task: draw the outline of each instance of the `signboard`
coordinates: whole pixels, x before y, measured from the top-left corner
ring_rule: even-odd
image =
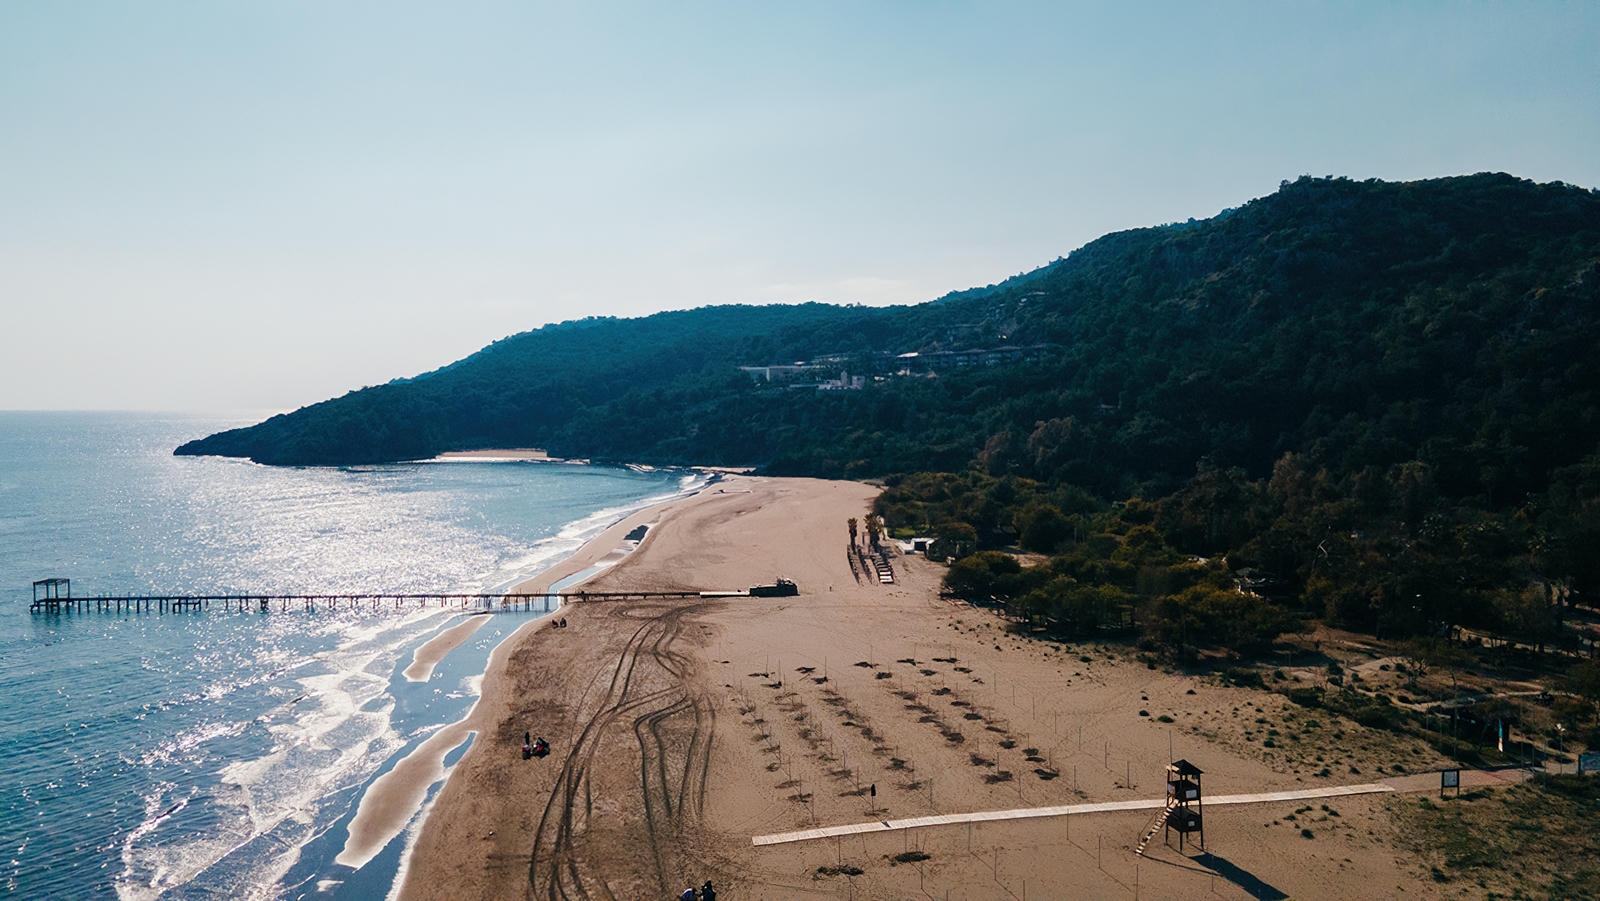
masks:
[[[1459,797],[1460,791],[1460,769],[1441,770],[1441,798],[1445,795],[1446,788],[1455,788]]]
[[[1600,771],[1600,752],[1591,752],[1579,754],[1578,765],[1578,772],[1581,773]]]

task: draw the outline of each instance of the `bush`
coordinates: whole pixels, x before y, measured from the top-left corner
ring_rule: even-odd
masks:
[[[1264,682],[1259,672],[1249,668],[1239,667],[1231,667],[1223,672],[1222,679],[1226,684],[1249,688],[1264,688]]]
[[[1323,704],[1323,693],[1321,689],[1309,687],[1291,688],[1286,693],[1288,699],[1300,706],[1310,708],[1321,708]]]
[[[1006,601],[1015,594],[1021,569],[1020,563],[1011,555],[996,551],[980,551],[957,560],[951,564],[944,580],[945,589],[954,596],[972,602]]]

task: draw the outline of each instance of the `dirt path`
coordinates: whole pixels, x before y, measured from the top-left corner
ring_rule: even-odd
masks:
[[[1090,814],[1134,810],[1156,810],[1165,802],[1160,797],[1132,800],[969,812],[838,825],[752,837],[752,845],[764,846],[870,833],[878,833],[935,826]],[[1284,802],[1390,792],[1398,790],[1386,784],[1365,783],[1357,785],[1332,786],[1290,791],[1218,796],[1204,799],[1205,806]]]

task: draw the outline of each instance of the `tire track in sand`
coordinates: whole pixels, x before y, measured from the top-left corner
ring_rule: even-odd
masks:
[[[606,742],[615,743],[619,729],[630,728],[640,753],[639,790],[649,848],[647,876],[665,896],[669,876],[674,876],[668,839],[698,825],[703,808],[715,714],[709,699],[693,687],[693,660],[672,647],[683,632],[683,620],[702,605],[657,610],[627,607],[611,615],[645,617],[622,649],[607,686],[566,757],[540,821],[529,866],[530,897],[561,900],[617,897],[605,880],[585,870],[583,840],[594,811],[591,769]],[[686,720],[691,730],[686,743],[663,730]]]

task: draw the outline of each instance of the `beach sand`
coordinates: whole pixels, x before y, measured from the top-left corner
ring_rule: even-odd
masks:
[[[542,461],[551,459],[543,449],[529,448],[511,448],[509,449],[489,449],[466,451],[452,451],[442,453],[431,459],[435,461],[455,461],[459,460],[481,462],[492,461],[496,462],[517,461]]]
[[[1266,693],[1154,668],[1118,649],[1065,645],[1012,635],[997,614],[938,598],[943,567],[917,557],[895,557],[895,584],[852,574],[845,520],[866,515],[875,488],[849,482],[731,477],[700,493],[631,516],[539,582],[545,585],[609,559],[617,563],[585,583],[591,591],[728,590],[788,577],[800,585],[799,597],[582,602],[562,608],[569,627],[528,630],[497,650],[468,727],[478,735],[430,809],[403,879],[402,898],[666,898],[711,879],[720,898],[1437,897],[1425,863],[1396,852],[1384,794],[1218,806],[1205,810],[1205,852],[1155,839],[1141,858],[1134,850],[1157,808],[894,829],[899,818],[1100,802],[1162,802],[1165,764],[1180,757],[1199,765],[1206,797],[1363,783],[1438,764],[1432,752]],[[863,833],[762,846],[756,837],[859,822],[880,824]],[[519,750],[525,730],[551,741],[548,758],[523,761]],[[637,550],[619,554],[626,533],[640,523],[651,527]]]

